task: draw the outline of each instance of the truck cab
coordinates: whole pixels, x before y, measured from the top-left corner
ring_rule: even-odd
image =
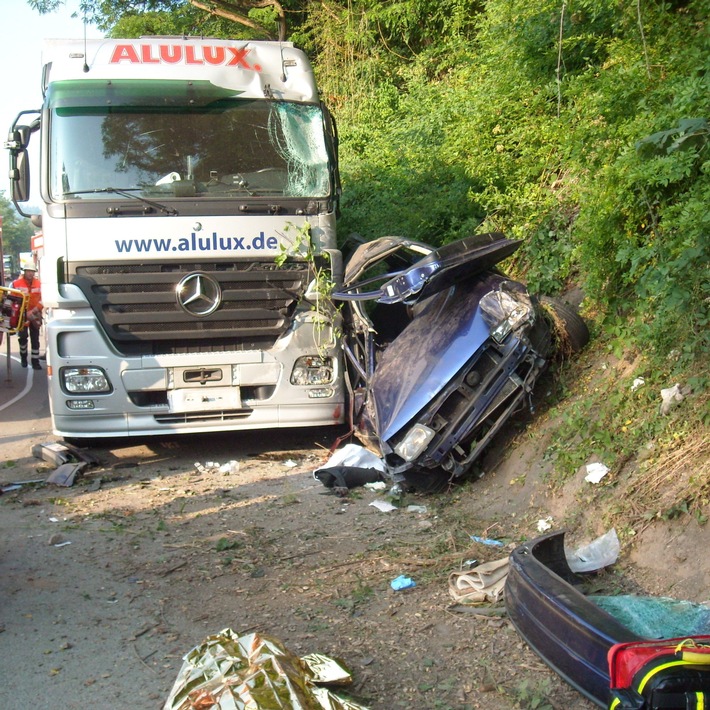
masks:
[[[41,273],[45,309],[50,405],[55,434],[71,439],[336,424],[343,421],[344,404],[338,314],[327,298],[328,289],[342,280],[342,257],[335,243],[339,193],[336,125],[320,98],[307,57],[290,43],[176,38],[46,41],[43,54],[43,107],[21,112],[10,130],[11,182],[16,205],[29,197],[28,150],[40,151],[41,226],[44,238]]]

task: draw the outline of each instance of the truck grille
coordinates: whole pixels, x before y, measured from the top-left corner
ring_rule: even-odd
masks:
[[[295,309],[311,278],[309,266],[305,262],[289,261],[279,267],[272,261],[246,262],[202,262],[134,264],[77,263],[67,274],[68,281],[82,290],[110,340],[119,352],[128,355],[259,349],[268,349],[288,328]],[[218,307],[207,315],[194,315],[184,310],[178,303],[177,288],[182,278],[197,272],[217,283],[222,293]]]

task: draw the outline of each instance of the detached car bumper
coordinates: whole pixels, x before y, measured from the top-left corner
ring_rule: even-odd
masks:
[[[607,657],[610,648],[616,644],[643,640],[583,595],[574,585],[581,579],[570,570],[564,551],[564,533],[559,531],[536,539],[515,549],[511,556],[505,591],[505,602],[508,615],[515,628],[536,654],[572,686],[600,707],[608,708],[610,699],[610,678]]]

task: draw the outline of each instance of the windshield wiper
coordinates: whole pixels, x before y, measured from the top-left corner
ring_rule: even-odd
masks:
[[[143,203],[168,215],[178,215],[178,211],[172,208],[169,208],[157,202],[153,201],[132,193],[131,190],[137,190],[143,188],[127,188],[127,189],[108,187],[100,188],[66,192],[65,191],[64,196],[75,196],[85,194],[90,194],[107,193],[116,194],[141,201]]]

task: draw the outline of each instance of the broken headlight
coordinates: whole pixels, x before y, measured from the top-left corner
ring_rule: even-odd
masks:
[[[435,431],[421,424],[415,424],[408,432],[402,440],[394,447],[394,451],[403,459],[408,462],[413,461],[419,457],[426,448],[435,435]]]
[[[525,290],[507,290],[504,283],[500,290],[488,292],[480,301],[480,306],[484,320],[490,328],[491,336],[497,342],[502,342],[513,331],[534,320],[534,312],[530,298]]]

